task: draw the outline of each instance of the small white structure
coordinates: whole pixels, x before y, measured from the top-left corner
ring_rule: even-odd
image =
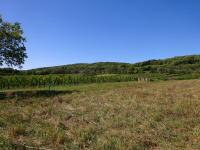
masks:
[[[150,82],[151,80],[152,79],[148,78],[139,77],[138,80],[138,82]]]

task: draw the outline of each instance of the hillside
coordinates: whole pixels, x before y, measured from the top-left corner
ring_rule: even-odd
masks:
[[[43,68],[34,69],[26,71],[25,72],[25,73],[32,74],[42,75],[47,74],[92,74],[90,75],[97,74],[115,74],[122,73],[126,72],[126,71],[131,64],[126,63],[110,62],[99,62],[95,63],[90,63],[92,64],[85,63],[75,64],[59,66]]]
[[[30,70],[26,71],[26,73],[31,74],[123,74],[144,73],[159,73],[180,74],[186,74],[191,73],[200,72],[200,55],[192,55],[188,56],[182,56],[171,58],[160,60],[150,60],[134,64],[125,63],[109,62],[102,62],[90,64],[79,64],[60,66],[46,68],[42,68]]]
[[[156,60],[150,60],[133,64],[126,63],[110,62],[101,62],[89,64],[85,63],[59,66],[42,68],[32,69],[33,70],[20,71],[9,69],[1,69],[0,72],[1,75],[16,74],[28,74],[37,75],[58,74],[80,74],[89,75],[110,74],[144,74],[148,73],[153,74],[151,73],[166,74],[176,74],[178,75],[183,74],[200,73],[200,55],[190,55],[188,56],[182,56],[164,59]]]

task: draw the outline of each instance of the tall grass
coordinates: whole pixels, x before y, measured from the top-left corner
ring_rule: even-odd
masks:
[[[96,84],[92,89],[84,85],[84,90],[80,90],[80,92],[70,93],[53,97],[29,97],[24,100],[20,99],[0,100],[0,149],[28,149],[25,147],[35,147],[35,149],[68,149],[72,150],[81,149],[85,150],[89,149],[106,150],[133,150],[156,149],[167,149],[171,150],[178,149],[200,149],[199,141],[200,137],[200,84],[200,80],[192,80],[188,81],[169,81],[163,82],[141,83],[132,82],[131,84],[122,84],[122,86],[116,86],[122,83]]]

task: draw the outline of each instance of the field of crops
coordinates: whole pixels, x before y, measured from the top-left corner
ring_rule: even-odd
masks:
[[[35,87],[44,87],[57,86],[74,85],[86,83],[96,83],[115,82],[119,82],[134,81],[138,79],[135,76],[131,75],[119,75],[99,76],[93,76],[73,75],[17,75],[15,76],[4,76],[0,77],[0,88],[1,90],[6,89],[20,88]]]

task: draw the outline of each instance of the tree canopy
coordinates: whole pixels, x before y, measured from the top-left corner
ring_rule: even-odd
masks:
[[[19,22],[13,23],[5,22],[1,16],[0,17],[0,66],[5,65],[11,66],[9,67],[16,66],[21,68],[24,63],[26,58],[27,58],[26,48],[24,42],[25,44],[26,40],[23,36],[23,31]]]

